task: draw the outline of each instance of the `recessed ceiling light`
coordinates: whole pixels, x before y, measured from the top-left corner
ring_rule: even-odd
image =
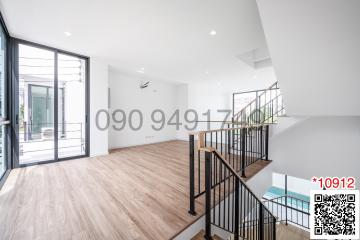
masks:
[[[209,75],[209,72],[207,71],[203,72],[207,75]]]
[[[258,77],[255,75],[254,74],[252,78],[255,79]]]
[[[144,74],[144,72],[145,68],[143,67],[140,69],[136,71],[139,73]]]
[[[65,36],[70,37],[72,34],[70,32],[66,31],[64,33]]]
[[[209,34],[212,36],[214,36],[218,33],[214,30],[211,30]]]

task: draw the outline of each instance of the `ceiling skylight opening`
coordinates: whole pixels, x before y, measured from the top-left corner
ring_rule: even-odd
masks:
[[[144,74],[145,70],[145,68],[143,67],[140,69],[136,71],[139,73]]]

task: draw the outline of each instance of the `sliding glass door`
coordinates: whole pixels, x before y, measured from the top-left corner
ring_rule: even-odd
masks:
[[[58,54],[58,82],[57,86],[58,92],[57,100],[58,124],[58,157],[61,158],[71,157],[85,154],[87,146],[86,143],[86,86],[86,61],[80,58],[63,54]]]
[[[19,132],[19,158],[20,164],[27,164],[35,162],[49,161],[54,159],[54,97],[55,67],[54,63],[55,57],[54,52],[26,45],[19,44],[18,50],[19,54]]]
[[[81,57],[63,53],[57,50],[40,47],[27,44],[18,43],[19,75],[18,95],[19,127],[19,165],[26,165],[43,162],[48,162],[88,155],[88,144],[87,107],[87,60]]]

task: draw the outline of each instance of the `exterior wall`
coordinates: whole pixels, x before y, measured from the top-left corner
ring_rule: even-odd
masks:
[[[83,82],[68,82],[64,87],[64,123],[70,123],[65,125],[67,132],[65,136],[69,138],[73,137],[78,138],[81,136],[78,132],[70,132],[73,131],[77,131],[81,130],[83,133],[85,130],[85,90]]]

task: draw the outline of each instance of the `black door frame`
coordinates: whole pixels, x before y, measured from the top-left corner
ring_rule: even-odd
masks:
[[[19,53],[18,48],[19,44],[25,45],[54,52],[54,159],[38,162],[29,163],[25,164],[20,164],[19,159],[19,138],[18,136],[13,143],[16,147],[14,154],[16,155],[13,159],[15,168],[43,164],[51,163],[61,161],[76,159],[84,157],[88,157],[90,152],[90,124],[89,122],[90,106],[90,58],[89,57],[63,50],[32,42],[26,40],[15,38],[11,38],[10,42],[11,41],[14,48],[13,55],[12,63],[14,72],[16,77],[15,86],[15,93],[13,98],[12,98],[15,115],[15,135],[19,136],[19,124],[18,120],[19,116],[19,110],[18,106],[19,96],[18,92],[19,70]],[[58,71],[58,66],[57,68],[59,54],[77,57],[85,61],[85,107],[85,143],[86,147],[85,150],[85,154],[81,155],[74,156],[62,158],[58,158]]]

